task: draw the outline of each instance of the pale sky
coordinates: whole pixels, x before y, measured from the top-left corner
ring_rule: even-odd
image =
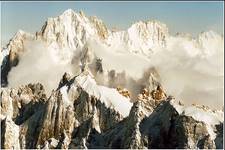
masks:
[[[170,34],[174,34],[177,32],[186,32],[190,33],[194,36],[203,31],[213,30],[221,34],[223,33],[223,27],[224,23],[223,16],[223,9],[224,2],[161,2],[137,2],[105,2],[100,2],[1,2],[1,39],[3,45],[7,43],[19,29],[32,33],[39,31],[46,20],[50,17],[55,17],[61,14],[66,10],[70,8],[77,12],[81,10],[88,16],[94,16],[94,15],[103,20],[103,21],[109,28],[114,27],[121,29],[126,29],[133,23],[137,21],[144,20],[148,20],[155,19],[164,23],[168,26]]]

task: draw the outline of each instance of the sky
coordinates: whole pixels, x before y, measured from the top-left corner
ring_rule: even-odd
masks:
[[[1,2],[1,41],[3,45],[7,43],[19,29],[32,33],[40,30],[47,18],[51,17],[55,17],[61,14],[66,10],[70,8],[77,12],[81,10],[88,16],[96,16],[101,19],[110,28],[117,28],[123,30],[127,28],[132,24],[138,21],[143,20],[150,20],[155,19],[164,23],[168,26],[170,34],[174,34],[178,32],[182,32],[189,33],[195,36],[203,31],[213,30],[221,34],[223,33],[223,24],[224,26],[223,13],[223,2],[153,2],[102,2],[97,2]]]

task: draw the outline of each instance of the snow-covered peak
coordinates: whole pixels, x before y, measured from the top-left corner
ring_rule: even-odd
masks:
[[[68,18],[79,19],[77,20],[82,21],[82,19],[87,20],[87,18],[83,11],[81,11],[77,12],[71,9],[66,9],[68,10],[65,10],[62,14],[57,17],[62,18]]]
[[[166,25],[158,21],[154,20],[152,21],[140,21],[134,24],[128,29],[128,33],[132,34],[131,35],[135,33],[142,39],[145,40],[151,39],[155,45],[156,44],[160,45],[163,44],[158,42],[161,42],[165,39],[168,34],[168,29]]]
[[[71,9],[68,9],[64,11],[63,14],[64,15],[70,15],[75,13],[76,12]]]
[[[69,9],[59,16],[54,18],[48,18],[47,22],[46,23],[42,28],[42,29],[39,33],[40,36],[41,34],[41,38],[45,40],[50,45],[57,45],[62,48],[71,48],[75,49],[83,46],[87,40],[90,36],[95,34],[96,32],[93,26],[87,17],[82,13],[77,13],[70,9]]]
[[[155,20],[150,20],[148,21],[140,21],[136,23],[132,24],[130,28],[128,28],[128,32],[136,32],[143,38],[150,38],[148,37],[153,36],[152,38],[156,38],[153,40],[159,40],[163,38],[165,38],[165,36],[168,36],[168,29],[166,25],[166,24],[160,22]]]
[[[38,35],[41,35],[42,39],[46,40],[49,45],[57,45],[64,48],[68,47],[73,49],[82,48],[88,40],[96,40],[101,42],[113,47],[122,46],[127,48],[127,51],[130,51],[134,53],[147,54],[151,53],[151,49],[158,46],[162,47],[166,46],[166,38],[168,35],[168,29],[165,24],[155,20],[151,21],[140,21],[131,25],[131,27],[125,31],[120,31],[114,32],[109,30],[106,26],[103,21],[95,16],[87,17],[82,11],[78,13],[72,10],[73,9],[68,9],[59,16],[54,18],[49,18],[48,20],[41,30]]]
[[[169,32],[165,30],[169,30],[168,29],[166,25],[166,24],[163,23],[157,20],[149,20],[147,21],[139,21],[133,24],[132,24],[130,28],[138,28],[140,29],[151,28],[149,27],[154,28],[159,28],[164,30],[166,31],[164,32]]]
[[[166,45],[166,40],[168,35],[168,29],[166,25],[158,21],[152,20],[154,21],[149,21],[143,22],[145,21],[140,21],[131,25],[128,29],[124,31],[120,31],[112,32],[111,36],[109,36],[108,40],[108,44],[115,47],[124,47],[129,51],[133,53],[139,54],[147,56],[150,56],[154,49],[158,47],[165,47]]]
[[[76,12],[71,9],[67,9],[69,10],[64,11],[61,15],[57,16],[63,20],[63,18],[71,18],[71,21],[80,21],[81,22],[89,20],[88,19],[84,13],[83,12],[83,11]]]

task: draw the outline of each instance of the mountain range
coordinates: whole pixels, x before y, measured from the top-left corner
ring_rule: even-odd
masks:
[[[223,143],[223,103],[223,71],[223,61],[224,37],[212,31],[202,32],[195,39],[188,34],[180,33],[174,36],[170,34],[167,25],[155,20],[147,21],[140,21],[133,24],[126,30],[110,30],[103,21],[94,16],[88,17],[82,11],[78,13],[70,9],[55,18],[48,18],[40,30],[34,34],[19,30],[9,42],[1,51],[1,149],[41,149],[114,148],[149,149],[153,148],[212,149],[223,149]]]

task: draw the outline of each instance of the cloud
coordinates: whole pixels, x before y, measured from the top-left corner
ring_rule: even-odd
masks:
[[[194,103],[207,105],[214,108],[221,108],[223,105],[223,99],[224,95],[223,90],[223,78],[224,76],[223,71],[224,50],[223,39],[219,42],[215,44],[213,39],[206,42],[212,46],[206,46],[202,49],[201,46],[197,46],[195,41],[184,38],[177,38],[171,37],[168,42],[169,44],[166,49],[160,49],[157,53],[152,56],[152,60],[161,77],[163,85],[167,91],[167,93],[173,95],[177,98],[182,101],[186,104],[190,104]],[[216,45],[213,48],[212,45]]]
[[[35,41],[25,43],[25,53],[20,56],[20,61],[17,67],[12,68],[9,74],[9,86],[13,87],[30,83],[34,83],[41,82],[45,87],[49,93],[52,89],[56,89],[61,78],[65,71],[76,75],[79,71],[80,59],[88,56],[88,63],[96,77],[97,82],[100,84],[112,87],[116,87],[117,85],[121,85],[127,88],[136,96],[142,88],[147,85],[147,78],[142,74],[150,68],[154,66],[160,75],[162,84],[166,90],[167,94],[172,95],[186,104],[190,104],[194,103],[207,105],[214,108],[221,108],[223,105],[223,99],[224,95],[223,90],[223,82],[224,72],[223,68],[224,58],[224,48],[223,39],[208,39],[199,45],[193,40],[183,37],[170,37],[167,42],[167,48],[160,48],[155,50],[149,60],[145,57],[128,52],[125,47],[118,48],[108,47],[100,43],[93,41],[89,41],[87,44],[88,50],[85,57],[83,52],[79,50],[63,49],[50,47],[46,47],[44,43]],[[94,71],[96,58],[101,58],[104,72],[102,75]],[[110,81],[113,75],[108,72],[115,70],[115,77],[112,78],[116,81]]]
[[[24,51],[25,51],[20,57],[18,66],[11,68],[13,69],[9,72],[8,79],[10,88],[11,87],[18,87],[18,86],[27,84],[32,83],[38,83],[36,82],[42,83],[47,91],[49,95],[52,89],[56,89],[61,78],[65,71],[66,72],[72,72],[72,68],[68,61],[59,61],[60,59],[57,55],[57,50],[52,49],[45,46],[43,42],[33,41],[28,41],[30,42],[25,42]]]

